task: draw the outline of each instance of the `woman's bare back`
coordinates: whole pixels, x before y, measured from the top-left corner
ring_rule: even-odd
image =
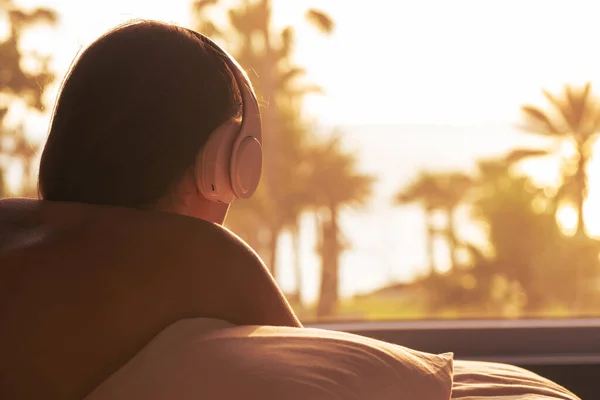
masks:
[[[238,324],[301,326],[289,305],[257,255],[233,234],[216,224],[172,214],[129,209],[20,199],[0,200],[0,326],[0,398],[21,399],[35,397],[68,399],[82,397],[129,359],[160,331],[175,321],[188,317],[212,317]]]

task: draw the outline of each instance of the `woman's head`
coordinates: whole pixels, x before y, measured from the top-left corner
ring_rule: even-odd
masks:
[[[147,21],[123,25],[101,37],[83,52],[72,68],[64,83],[56,105],[48,139],[42,155],[39,173],[39,188],[41,197],[48,200],[78,202],[141,208],[155,207],[166,199],[193,168],[196,157],[212,131],[227,120],[240,114],[241,98],[235,79],[224,58],[190,32],[177,26]]]

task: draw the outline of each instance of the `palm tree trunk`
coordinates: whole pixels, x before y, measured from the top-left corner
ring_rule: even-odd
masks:
[[[317,310],[317,318],[333,316],[338,300],[339,272],[339,256],[340,252],[338,228],[338,214],[337,205],[331,205],[329,208],[329,220],[323,224],[323,234],[322,251],[321,255],[322,261],[321,281],[319,299]]]
[[[272,276],[276,279],[277,264],[278,260],[277,255],[279,241],[281,232],[281,228],[277,227],[276,228],[272,228],[271,232],[271,236],[269,244],[269,262],[267,266]]]
[[[428,266],[429,271],[430,275],[434,275],[436,273],[435,252],[435,247],[434,240],[436,231],[434,226],[432,225],[431,220],[432,217],[430,211],[426,210],[425,213],[427,229],[426,240],[426,247]]]
[[[6,191],[4,183],[4,172],[1,166],[0,167],[0,199],[4,198],[5,196],[5,191]]]
[[[578,219],[576,235],[581,237],[586,236],[584,205],[587,194],[587,160],[583,149],[579,149],[579,159],[577,165],[577,169],[575,173],[575,178],[577,185],[576,204]]]
[[[292,237],[294,256],[293,264],[294,266],[294,276],[296,284],[295,293],[295,297],[299,300],[301,296],[302,288],[302,276],[301,253],[300,224],[300,218],[298,217],[291,231]]]
[[[339,262],[342,250],[342,247],[340,242],[339,221],[339,216],[337,203],[330,206],[331,224],[331,243],[332,247],[331,252],[331,274],[332,280],[331,284],[332,298],[332,307],[335,308],[339,298]]]
[[[454,208],[449,208],[446,210],[448,221],[447,230],[446,234],[447,240],[447,244],[449,248],[451,266],[451,270],[455,269],[457,265],[456,255],[457,251],[457,242],[455,218],[455,212]]]

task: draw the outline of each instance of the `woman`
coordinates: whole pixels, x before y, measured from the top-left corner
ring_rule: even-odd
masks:
[[[11,329],[0,329],[0,398],[81,398],[170,323],[186,317],[211,317],[242,325],[301,325],[257,255],[237,237],[221,227],[232,200],[251,196],[260,178],[261,154],[259,109],[250,83],[235,61],[205,37],[181,27],[144,20],[119,27],[100,37],[79,56],[65,80],[58,98],[39,169],[39,190],[42,202],[15,199],[0,201],[0,325]]]
[[[535,393],[558,399],[577,399],[564,389],[523,370],[487,364],[454,364],[452,354],[430,354],[354,335],[313,329],[297,329],[301,325],[256,254],[222,226],[231,200],[251,196],[260,178],[261,140],[258,107],[249,83],[237,64],[211,42],[194,32],[151,21],[121,26],[98,39],[76,61],[61,90],[40,165],[39,190],[44,201],[0,200],[0,399],[201,399],[424,399],[525,397]]]

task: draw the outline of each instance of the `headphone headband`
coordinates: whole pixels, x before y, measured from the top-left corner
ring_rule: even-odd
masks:
[[[233,75],[240,92],[242,100],[242,120],[240,130],[242,132],[247,131],[253,134],[248,136],[254,136],[262,145],[262,126],[259,105],[254,90],[253,86],[246,72],[239,64],[237,60],[210,38],[189,28],[188,31],[217,53],[221,55],[226,64],[227,64]]]
[[[232,119],[227,121],[214,131],[201,151],[196,162],[196,179],[198,189],[207,199],[223,203],[230,203],[237,198],[248,198],[252,196],[258,187],[262,171],[262,129],[259,105],[250,80],[245,72],[235,59],[209,38],[197,32],[187,29],[190,33],[220,55],[231,71],[240,92],[242,103],[242,120]]]

